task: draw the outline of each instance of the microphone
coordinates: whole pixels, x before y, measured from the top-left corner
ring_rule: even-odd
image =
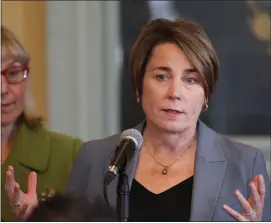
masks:
[[[142,145],[143,141],[142,135],[141,134],[138,130],[134,129],[129,129],[122,132],[122,133],[120,137],[120,141],[118,146],[117,147],[112,160],[108,169],[107,173],[105,174],[104,183],[105,186],[109,184],[115,177],[117,174],[123,171],[128,163],[130,162],[134,155],[136,151],[139,151]]]

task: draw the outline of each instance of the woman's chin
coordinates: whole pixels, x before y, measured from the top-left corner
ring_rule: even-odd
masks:
[[[183,122],[171,121],[163,121],[165,122],[160,122],[158,125],[159,127],[165,131],[175,133],[184,131],[188,126],[187,124]]]
[[[9,125],[13,123],[14,123],[14,122],[16,119],[13,114],[2,114],[1,121],[1,127],[4,127]]]

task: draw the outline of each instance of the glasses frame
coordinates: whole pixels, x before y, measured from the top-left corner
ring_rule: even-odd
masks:
[[[12,69],[16,69],[21,68],[23,69],[24,75],[22,80],[18,82],[10,82],[7,77],[6,79],[9,84],[18,84],[24,81],[29,75],[29,67],[27,66],[11,66],[13,67],[9,67],[1,71],[1,75],[5,77],[7,76],[7,72]],[[26,75],[25,73],[26,71]]]

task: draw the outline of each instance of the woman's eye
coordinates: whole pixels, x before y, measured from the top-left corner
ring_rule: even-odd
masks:
[[[162,81],[167,79],[166,75],[161,74],[157,74],[159,75],[156,75],[156,79],[159,81]]]
[[[9,70],[7,74],[8,74],[8,76],[12,77],[16,76],[20,73],[22,72],[22,71],[18,69],[13,69],[15,70]]]
[[[193,84],[197,81],[193,78],[186,78],[185,81],[189,84]]]

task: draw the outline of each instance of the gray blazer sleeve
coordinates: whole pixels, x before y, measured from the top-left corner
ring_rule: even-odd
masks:
[[[90,201],[94,201],[95,197],[99,196],[100,198],[103,194],[103,183],[104,175],[107,170],[112,153],[115,150],[119,137],[118,135],[113,135],[105,139],[99,140],[95,140],[84,143],[82,147],[75,160],[74,165],[70,173],[66,188],[67,192],[68,193],[76,197],[82,196],[86,196]]]
[[[83,145],[75,160],[74,165],[70,173],[70,175],[67,184],[67,192],[72,195],[76,197],[81,196],[83,196],[87,190],[88,182],[88,178],[87,176],[90,171],[91,167],[91,165],[88,161],[88,157],[90,157],[86,154],[88,153],[86,144],[83,144]]]
[[[258,149],[257,152],[254,163],[253,173],[253,177],[257,175],[262,174],[264,178],[266,189],[265,199],[264,208],[263,212],[262,221],[271,221],[271,208],[270,191],[271,191],[270,184],[270,180],[268,175],[266,166],[262,151]]]

